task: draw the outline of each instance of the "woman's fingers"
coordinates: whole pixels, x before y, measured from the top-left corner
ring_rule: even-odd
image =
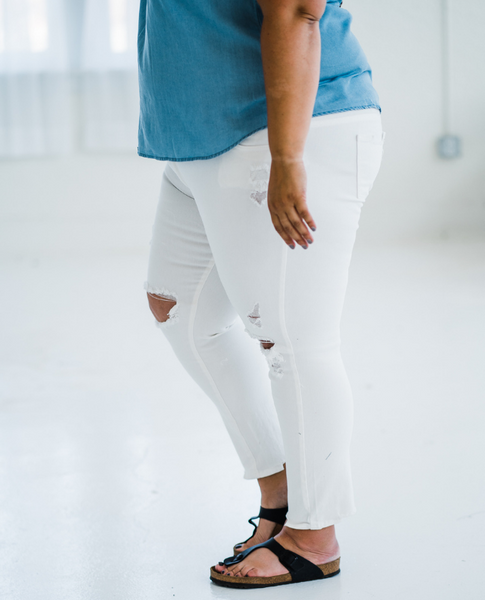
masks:
[[[306,249],[314,241],[309,229],[315,231],[316,225],[307,207],[305,196],[306,190],[306,175],[303,161],[291,161],[287,163],[279,161],[272,163],[268,192],[268,205],[273,223],[277,232],[290,247],[294,246],[295,242]]]
[[[276,213],[271,212],[271,216],[274,228],[287,245],[293,249],[295,248],[295,243],[292,237],[290,236],[282,225],[278,216]]]
[[[305,203],[302,207],[297,207],[298,212],[299,216],[303,219],[311,230],[314,231],[316,230],[316,224],[313,219]]]
[[[279,219],[282,226],[288,236],[295,240],[298,244],[304,248],[307,248],[308,244],[305,234],[299,232],[303,226],[301,219],[298,224],[298,217],[295,218],[294,214],[282,213],[284,214],[278,215]]]
[[[288,245],[294,244],[294,241],[304,248],[313,242],[313,238],[305,222],[311,227],[317,228],[309,212],[306,207],[299,210],[294,206],[289,206],[284,209],[277,209],[272,211],[272,219],[276,230]]]
[[[295,209],[293,208],[281,213],[276,212],[272,212],[272,219],[274,227],[278,233],[289,246],[294,246],[295,242],[306,249],[313,241],[313,237],[306,226],[304,222]]]
[[[307,227],[297,206],[293,206],[286,210],[287,216],[293,227],[299,234],[302,240],[306,243],[313,243],[313,238]],[[310,215],[308,211],[306,211],[311,220],[312,220]]]

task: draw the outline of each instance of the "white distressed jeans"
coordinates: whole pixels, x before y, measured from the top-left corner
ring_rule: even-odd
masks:
[[[313,244],[306,250],[289,248],[275,231],[270,218],[266,196],[271,160],[266,129],[255,133],[228,152],[208,160],[168,163],[164,174],[153,233],[146,290],[176,302],[166,322],[158,323],[183,366],[217,406],[244,468],[246,479],[261,478],[281,471],[286,461],[289,498],[288,526],[297,529],[319,529],[336,523],[355,512],[349,455],[353,415],[351,391],[341,358],[339,325],[346,289],[349,266],[361,209],[377,175],[381,161],[383,137],[379,110],[367,109],[313,117],[303,157],[307,173],[307,203],[317,226]],[[259,341],[275,344],[265,351]]]

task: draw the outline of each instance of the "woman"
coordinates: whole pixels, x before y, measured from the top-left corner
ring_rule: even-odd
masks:
[[[339,325],[350,260],[361,208],[379,170],[383,138],[378,97],[372,85],[370,67],[350,28],[351,15],[333,0],[141,0],[139,51],[141,109],[139,155],[167,161],[153,233],[147,287],[150,308],[184,367],[218,407],[245,470],[245,478],[258,480],[261,490],[260,522],[253,536],[233,549],[234,556],[210,569],[213,583],[232,587],[259,587],[329,577],[339,572],[340,552],[333,525],[354,512],[349,456],[352,421],[352,397],[339,352]],[[267,367],[258,350],[259,344],[267,360]]]

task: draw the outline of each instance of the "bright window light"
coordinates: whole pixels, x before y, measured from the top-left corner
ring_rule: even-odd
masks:
[[[0,53],[4,52],[5,48],[5,40],[4,21],[3,4],[3,0],[0,0]]]
[[[47,16],[47,11],[46,0],[28,0],[28,30],[29,34],[30,48],[33,53],[37,53],[44,52],[49,47],[49,34]]]
[[[112,53],[122,53],[127,51],[128,47],[127,13],[127,0],[109,0],[110,18],[110,42]]]

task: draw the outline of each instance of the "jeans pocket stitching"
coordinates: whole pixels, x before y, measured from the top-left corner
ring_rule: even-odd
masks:
[[[364,201],[371,189],[379,171],[382,160],[383,146],[386,133],[382,132],[379,134],[358,134],[356,137],[356,199]],[[361,190],[362,187],[361,182],[362,177],[361,173],[362,169],[362,153],[365,144],[368,147],[373,146],[380,149],[380,155],[379,164],[377,168],[376,176],[365,196]]]

